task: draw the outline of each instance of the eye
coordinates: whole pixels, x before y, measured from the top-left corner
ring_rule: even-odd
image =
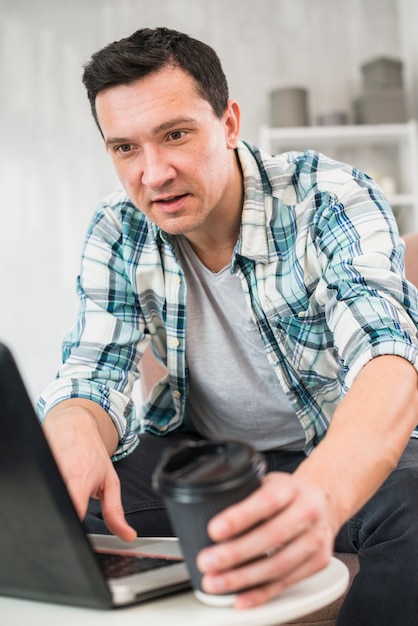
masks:
[[[171,141],[177,141],[183,138],[187,133],[186,131],[182,130],[174,130],[176,131],[172,131],[168,136],[168,140]]]
[[[115,152],[119,154],[128,154],[132,149],[132,148],[131,144],[123,144],[115,146]]]

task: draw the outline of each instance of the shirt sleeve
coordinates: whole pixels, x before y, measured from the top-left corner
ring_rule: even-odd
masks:
[[[131,230],[123,227],[121,214],[106,204],[98,210],[87,234],[83,251],[80,275],[77,280],[77,291],[79,299],[79,311],[75,326],[65,338],[63,344],[63,363],[54,382],[47,387],[38,403],[38,412],[41,422],[49,410],[61,401],[72,398],[85,398],[97,403],[111,416],[119,436],[119,446],[113,458],[118,459],[129,453],[137,445],[139,424],[132,398],[133,387],[139,376],[137,365],[147,342],[144,330],[144,324],[135,288],[132,260],[135,249],[135,243],[122,234]]]
[[[410,362],[418,370],[418,345],[417,341],[418,307],[417,289],[405,279],[403,264],[403,243],[399,235],[395,219],[386,199],[378,186],[365,175],[357,173],[331,201],[317,204],[324,207],[318,212],[315,226],[323,273],[316,290],[317,299],[324,304],[329,327],[333,334],[335,347],[342,366],[343,388],[347,390],[363,366],[371,359],[386,354],[401,356]]]

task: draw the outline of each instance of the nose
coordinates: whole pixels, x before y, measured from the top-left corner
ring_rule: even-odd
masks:
[[[163,187],[166,183],[175,179],[176,175],[176,170],[171,163],[167,154],[163,149],[149,148],[143,150],[142,159],[142,172],[141,183],[149,188],[156,189]]]

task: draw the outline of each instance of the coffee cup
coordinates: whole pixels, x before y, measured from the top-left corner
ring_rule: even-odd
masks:
[[[207,532],[208,521],[216,514],[247,497],[259,486],[266,467],[264,457],[248,444],[237,440],[215,441],[191,441],[187,440],[169,447],[162,455],[153,474],[153,487],[161,496],[167,509],[168,515],[174,531],[179,540],[190,575],[193,589],[197,598],[207,604],[225,606],[233,604],[234,595],[206,594],[201,587],[202,574],[197,567],[196,560],[197,554],[204,548],[213,544]]]

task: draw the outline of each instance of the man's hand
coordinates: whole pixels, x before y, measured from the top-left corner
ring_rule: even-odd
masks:
[[[110,531],[125,541],[135,540],[136,532],[126,523],[121,501],[119,480],[110,458],[111,453],[117,448],[117,433],[107,413],[93,402],[80,400],[74,401],[70,400],[56,406],[47,416],[44,423],[44,431],[77,512],[82,521],[85,517],[90,497],[98,498],[101,502],[104,520]]]
[[[326,500],[321,491],[306,485],[294,475],[275,472],[267,475],[259,489],[242,502],[229,508],[211,520],[208,527],[209,535],[218,544],[200,552],[196,563],[204,574],[202,582],[204,590],[209,593],[233,593],[240,589],[251,589],[238,594],[235,607],[241,609],[261,604],[276,596],[289,586],[320,570],[327,565],[331,557],[336,529],[332,528]]]

